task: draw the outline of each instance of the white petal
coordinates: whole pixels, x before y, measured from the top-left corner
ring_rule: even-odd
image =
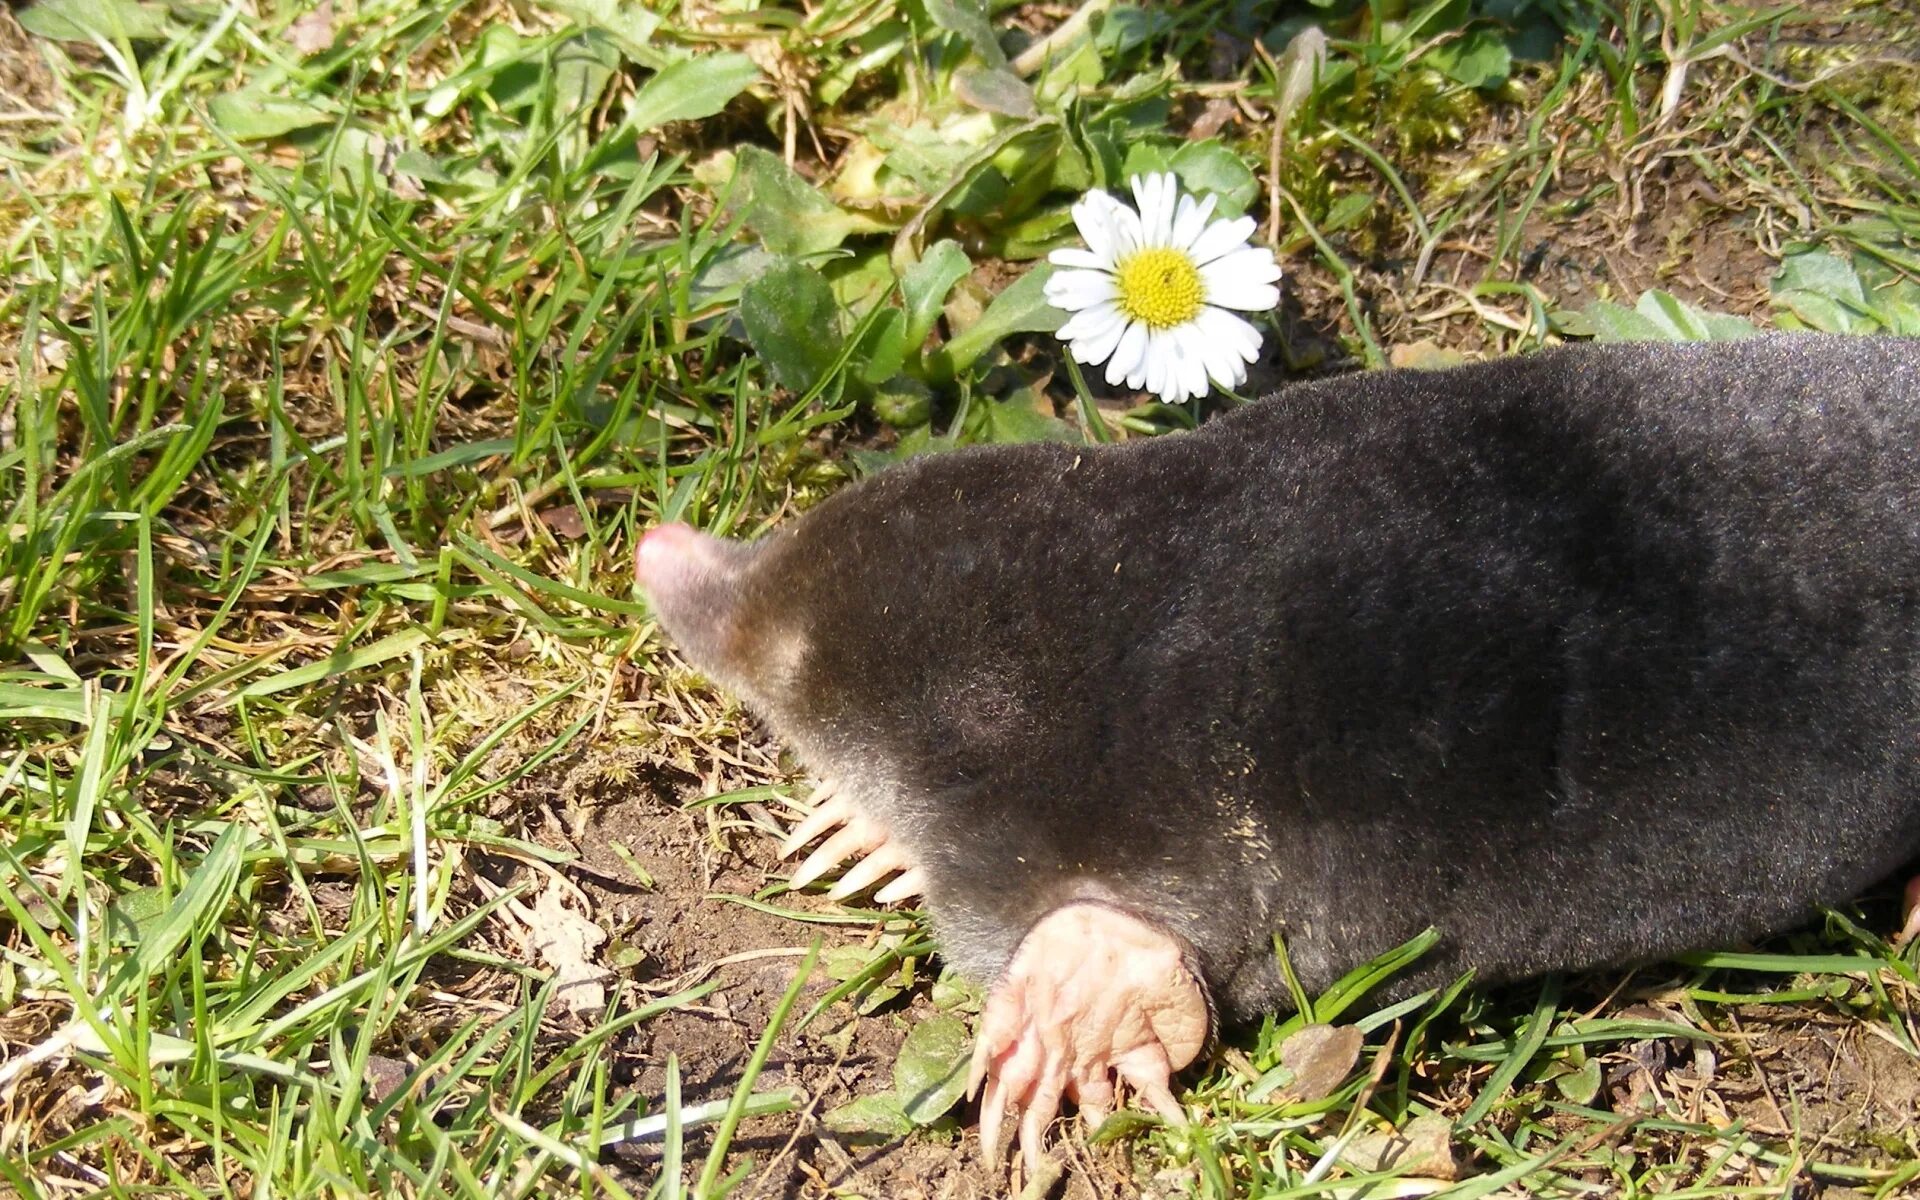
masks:
[[[1104,379],[1110,385],[1117,385],[1124,379],[1136,374],[1144,357],[1147,344],[1147,330],[1143,324],[1135,321],[1127,325],[1108,364]]]
[[[1243,319],[1223,309],[1208,306],[1203,308],[1196,320],[1202,331],[1213,343],[1229,351],[1240,360],[1250,364],[1258,360],[1260,347],[1260,335],[1252,325]]]
[[[1250,247],[1234,251],[1200,268],[1200,274],[1206,289],[1207,303],[1248,311],[1268,311],[1279,304],[1279,292],[1272,284],[1280,277],[1281,272],[1270,251],[1263,247]]]
[[[1057,266],[1072,268],[1103,270],[1110,270],[1112,264],[1090,250],[1074,247],[1067,247],[1052,251],[1048,256],[1048,261]]]
[[[1090,337],[1106,330],[1109,325],[1124,325],[1125,321],[1116,303],[1106,301],[1083,308],[1073,316],[1055,334],[1060,340],[1072,342]]]
[[[1114,305],[1103,305],[1085,311],[1074,318],[1074,322],[1085,320],[1089,322],[1086,332],[1076,334],[1070,345],[1070,351],[1076,361],[1089,365],[1099,364],[1113,355],[1129,323]]]
[[[1164,246],[1170,244],[1177,186],[1177,182],[1171,173],[1151,173],[1145,176],[1134,176],[1130,183],[1139,207],[1142,226],[1143,246]]]
[[[1162,396],[1167,388],[1167,330],[1161,327],[1146,331],[1146,361],[1140,365],[1140,381],[1138,385],[1129,378],[1126,383],[1137,388],[1142,385],[1155,396]]]
[[[1243,248],[1257,225],[1250,215],[1235,219],[1218,221],[1207,227],[1198,237],[1189,250],[1196,265],[1203,266],[1224,255]]]
[[[1196,320],[1195,325],[1200,332],[1198,340],[1202,350],[1207,377],[1224,389],[1237,389],[1246,379],[1246,364],[1236,346],[1228,338],[1211,335],[1204,321]]]
[[[1220,263],[1241,257],[1236,254],[1201,269],[1207,304],[1252,312],[1269,311],[1277,306],[1280,298],[1278,289],[1271,283],[1230,270],[1218,270]]]
[[[1161,187],[1162,191],[1160,203],[1162,230],[1159,245],[1171,245],[1174,223],[1181,195],[1177,177],[1169,172],[1161,175]]]
[[[1116,283],[1114,277],[1106,272],[1090,270],[1064,270],[1055,272],[1045,283],[1043,292],[1049,304],[1070,311],[1076,311],[1113,298],[1116,294]]]
[[[1190,196],[1181,196],[1173,228],[1170,245],[1176,249],[1187,250],[1205,228],[1217,202],[1217,197],[1210,193],[1197,200]]]
[[[1117,262],[1126,258],[1144,246],[1141,218],[1132,208],[1117,203],[1109,218],[1113,234],[1114,257]]]
[[[1112,214],[1114,209],[1122,206],[1104,191],[1094,190],[1087,193],[1073,205],[1071,211],[1075,224],[1088,248],[1088,252],[1098,260],[1097,265],[1110,268],[1115,260],[1115,227]]]
[[[1206,337],[1197,324],[1189,323],[1172,331],[1182,389],[1188,397],[1203,397],[1208,390],[1208,373],[1206,363]]]

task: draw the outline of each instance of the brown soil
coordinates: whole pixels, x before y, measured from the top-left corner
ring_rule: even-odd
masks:
[[[878,925],[813,925],[756,911],[720,897],[751,897],[787,870],[774,856],[774,817],[756,804],[727,809],[723,818],[683,807],[701,793],[657,773],[629,789],[603,788],[591,801],[561,805],[540,841],[580,852],[567,874],[592,899],[594,919],[615,939],[645,954],[625,975],[632,1005],[716,978],[721,986],[702,1000],[642,1023],[618,1041],[608,1065],[619,1090],[639,1092],[657,1112],[669,1054],[678,1058],[684,1106],[729,1098],[812,938],[819,936],[825,946],[873,941]],[[858,1097],[886,1092],[905,1032],[932,1013],[926,980],[870,1015],[860,1016],[843,1000],[800,1032],[797,1020],[834,982],[816,970],[754,1089],[793,1088],[806,1098],[801,1112],[745,1121],[735,1138],[730,1170],[751,1158],[753,1171],[737,1195],[758,1199],[853,1195],[961,1200],[998,1194],[980,1160],[977,1128],[969,1105],[963,1130],[890,1140],[843,1136],[823,1129],[821,1115]],[[1070,1149],[1078,1168],[1058,1195],[1080,1200],[1137,1195],[1120,1149],[1087,1150],[1082,1142]],[[658,1142],[620,1146],[606,1160],[631,1188],[650,1183],[659,1168]],[[782,894],[771,901],[795,912],[835,913],[839,908],[817,896]],[[696,1176],[712,1139],[710,1125],[687,1137],[688,1179]],[[653,882],[645,888],[613,847],[617,841]],[[615,760],[631,756],[614,748],[600,753]],[[725,787],[764,781],[733,779]]]

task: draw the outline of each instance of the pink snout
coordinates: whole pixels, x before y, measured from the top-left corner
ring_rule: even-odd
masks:
[[[697,565],[702,535],[683,523],[671,523],[655,527],[642,537],[635,550],[635,574],[638,585],[652,597],[672,589],[675,583],[685,579]]]

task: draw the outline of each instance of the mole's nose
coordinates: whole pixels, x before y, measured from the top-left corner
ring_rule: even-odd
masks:
[[[700,534],[685,524],[672,523],[656,527],[642,537],[635,550],[635,574],[640,587],[651,595],[671,586],[675,579],[684,576],[695,563]]]

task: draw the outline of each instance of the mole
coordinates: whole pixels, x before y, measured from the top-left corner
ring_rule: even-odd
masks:
[[[1440,942],[1389,988],[1403,996],[1471,970],[1486,984],[1552,971],[1624,966],[1775,933],[1890,876],[1920,852],[1920,339],[1794,334],[1704,344],[1582,344],[1440,371],[1368,371],[1294,385],[1185,432],[1113,445],[1015,444],[926,455],[883,470],[753,543],[720,540],[675,523],[651,529],[635,549],[639,589],[689,662],[743,699],[820,782],[816,808],[782,847],[789,855],[824,837],[792,877],[797,888],[854,858],[829,895],[921,896],[946,960],[989,987],[971,1068],[990,1165],[1008,1113],[1030,1169],[1064,1099],[1097,1122],[1122,1087],[1177,1122],[1170,1082],[1220,1027],[1291,1006],[1274,937],[1310,991],[1433,926]]]

